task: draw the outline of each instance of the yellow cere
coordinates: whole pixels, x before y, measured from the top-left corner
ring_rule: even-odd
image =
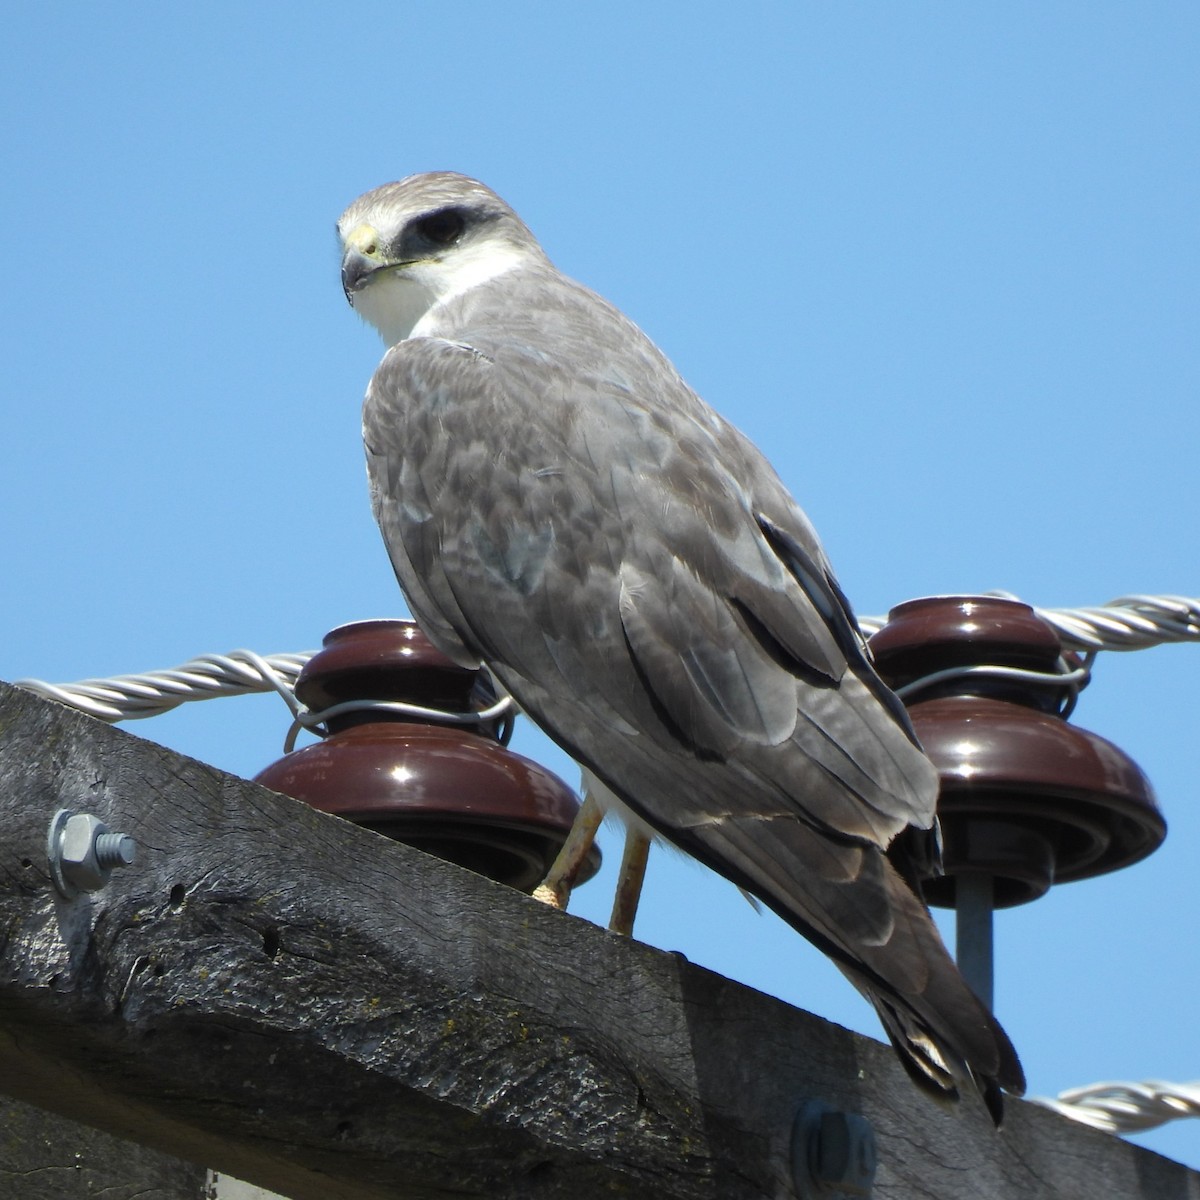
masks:
[[[363,254],[368,256],[377,253],[379,246],[379,233],[370,223],[362,223],[355,227],[345,238],[345,244]]]

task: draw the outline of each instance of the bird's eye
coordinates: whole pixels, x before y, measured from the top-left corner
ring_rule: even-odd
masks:
[[[428,241],[438,245],[450,245],[461,235],[465,226],[464,218],[457,210],[447,209],[422,218],[416,225],[417,232]]]

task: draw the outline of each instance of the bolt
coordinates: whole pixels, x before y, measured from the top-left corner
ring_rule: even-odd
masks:
[[[800,1108],[793,1130],[792,1153],[793,1176],[798,1195],[804,1200],[812,1200],[835,1195],[861,1197],[870,1197],[877,1165],[877,1154],[872,1126],[868,1120],[860,1115],[831,1109],[817,1101],[809,1101]]]
[[[98,833],[94,844],[97,861],[101,868],[112,868],[133,865],[136,858],[136,843],[130,835],[107,832]]]
[[[130,835],[112,832],[96,816],[60,810],[52,820],[48,837],[47,852],[52,877],[59,892],[67,899],[72,899],[82,892],[95,892],[106,885],[114,868],[132,865],[136,858],[136,843]]]

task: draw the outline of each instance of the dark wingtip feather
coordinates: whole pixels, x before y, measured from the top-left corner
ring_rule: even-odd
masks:
[[[912,1081],[927,1095],[942,1104],[959,1101],[960,1095],[959,1082],[970,1082],[980,1096],[995,1127],[1002,1126],[1004,1114],[1004,1089],[1015,1095],[1023,1095],[1025,1083],[1020,1065],[1003,1031],[989,1014],[988,1023],[995,1039],[1000,1075],[996,1077],[981,1072],[948,1048],[944,1040],[931,1032],[921,1020],[867,987],[865,992],[875,1008],[902,1065]]]
[[[976,1076],[976,1085],[995,1127],[999,1129],[1003,1124],[1004,1112],[1004,1099],[1002,1090],[995,1080],[988,1078],[980,1079]]]

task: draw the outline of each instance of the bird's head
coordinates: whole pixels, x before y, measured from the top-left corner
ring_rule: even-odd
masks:
[[[342,282],[349,303],[378,330],[387,346],[409,337],[418,321],[431,309],[496,276],[525,263],[546,261],[539,244],[514,211],[499,197],[480,182],[453,172],[419,174],[377,188],[356,199],[339,219],[338,232],[343,247]]]

